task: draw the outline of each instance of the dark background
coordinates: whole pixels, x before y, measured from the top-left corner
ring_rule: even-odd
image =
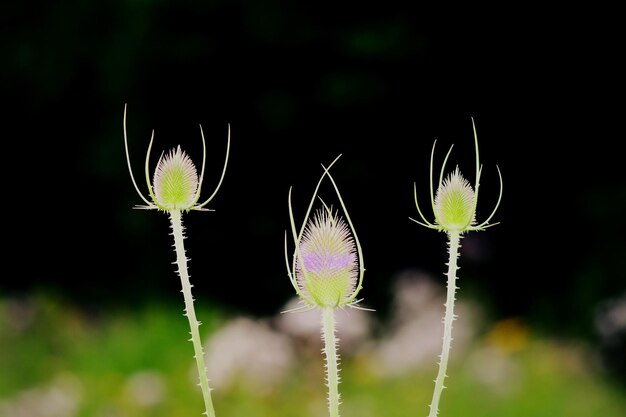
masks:
[[[135,175],[143,188],[143,162],[152,128],[156,131],[153,158],[179,143],[199,165],[202,157],[198,123],[203,125],[208,147],[205,196],[217,182],[222,167],[228,123],[232,133],[231,158],[222,188],[210,206],[215,212],[186,214],[188,254],[196,299],[253,314],[274,314],[293,294],[284,265],[283,238],[288,226],[287,191],[293,185],[294,210],[300,222],[324,164],[343,154],[333,170],[363,247],[366,269],[363,294],[367,305],[385,315],[395,275],[412,268],[443,278],[446,258],[445,236],[409,221],[417,215],[412,194],[415,181],[423,208],[428,209],[428,166],[432,142],[437,139],[437,167],[451,144],[455,145],[448,167],[458,164],[472,183],[474,162],[471,116],[476,123],[484,168],[477,219],[489,214],[498,196],[497,164],[504,178],[503,200],[494,220],[501,224],[463,239],[459,295],[477,297],[494,317],[519,316],[551,335],[585,337],[598,342],[594,321],[603,304],[624,294],[626,276],[623,271],[626,189],[623,168],[623,29],[615,11],[572,6],[550,9],[525,3],[505,9],[499,7],[427,7],[421,3],[378,2],[371,6],[355,2],[115,1],[104,3],[77,1],[2,4],[1,81],[2,116],[5,271],[0,279],[0,294],[19,294],[46,289],[95,310],[139,303],[151,299],[181,302],[166,214],[131,209],[141,202],[129,178],[123,149],[122,118],[124,103],[128,103],[128,135]],[[622,342],[611,344],[615,369],[624,369]],[[333,202],[332,189],[326,187],[321,196]]]

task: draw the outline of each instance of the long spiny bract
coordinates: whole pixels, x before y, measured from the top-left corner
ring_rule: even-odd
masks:
[[[416,183],[414,186],[414,201],[421,220],[409,219],[425,227],[442,231],[452,230],[461,232],[478,231],[494,226],[499,223],[489,223],[496,212],[501,202],[503,187],[502,175],[498,166],[496,166],[500,183],[498,199],[492,212],[482,223],[476,224],[475,216],[482,169],[479,159],[479,150],[476,130],[473,118],[472,117],[476,162],[476,170],[474,188],[460,173],[458,168],[444,180],[445,167],[452,150],[452,145],[444,159],[439,176],[437,191],[435,196],[433,176],[435,141],[432,148],[430,160],[430,190],[431,204],[435,219],[433,223],[427,220],[420,208],[417,197]]]
[[[124,108],[123,124],[125,153],[130,176],[136,191],[140,197],[146,204],[145,206],[138,206],[134,208],[147,209],[155,209],[164,211],[175,210],[187,211],[192,210],[207,211],[204,207],[215,197],[223,182],[228,164],[230,149],[230,123],[228,127],[228,134],[225,160],[221,175],[216,187],[210,196],[203,203],[198,203],[203,183],[206,158],[206,142],[201,124],[200,129],[203,148],[203,157],[201,171],[199,177],[193,162],[179,146],[166,155],[162,154],[158,162],[153,181],[150,180],[150,156],[154,139],[154,129],[152,132],[146,155],[144,166],[144,173],[149,196],[152,201],[145,197],[136,183],[131,166],[126,128],[126,104]]]

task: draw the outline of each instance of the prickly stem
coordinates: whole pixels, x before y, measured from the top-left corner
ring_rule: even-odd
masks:
[[[444,385],[452,339],[452,324],[455,318],[454,309],[457,276],[456,272],[458,268],[457,263],[459,253],[461,236],[459,232],[449,231],[448,234],[449,258],[447,276],[447,298],[445,307],[443,345],[440,357],[439,368],[438,374],[435,380],[435,385],[432,399],[430,407],[429,417],[436,417],[438,414],[438,406],[442,392],[445,387]]]
[[[339,380],[339,370],[338,366],[339,358],[337,351],[337,346],[338,340],[336,336],[335,326],[334,309],[330,307],[323,308],[322,329],[322,336],[324,343],[324,351],[326,359],[326,375],[328,390],[328,408],[330,417],[339,417],[339,413],[340,395],[338,390]]]
[[[187,263],[188,259],[185,255],[184,242],[184,228],[182,222],[182,213],[178,210],[169,211],[176,256],[177,271],[181,281],[185,304],[184,314],[188,319],[190,327],[191,340],[194,350],[194,357],[196,361],[199,378],[199,385],[201,388],[206,409],[205,414],[209,417],[215,417],[215,412],[213,407],[208,378],[205,365],[202,345],[199,332],[199,322],[196,317],[191,290],[192,287],[190,283]]]

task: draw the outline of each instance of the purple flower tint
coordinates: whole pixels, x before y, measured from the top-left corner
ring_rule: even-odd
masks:
[[[328,210],[318,210],[314,216],[309,221],[299,245],[299,256],[296,262],[296,278],[301,289],[326,306],[335,306],[351,296],[355,290],[359,274],[356,246],[349,227],[341,217],[331,215]]]

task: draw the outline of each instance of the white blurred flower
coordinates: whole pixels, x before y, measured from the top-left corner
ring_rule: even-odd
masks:
[[[234,383],[240,382],[251,391],[264,393],[271,390],[280,383],[294,364],[294,354],[290,339],[286,336],[274,330],[264,321],[241,317],[232,320],[212,335],[205,351],[206,365],[214,387],[218,389],[227,388]]]
[[[397,375],[411,372],[423,366],[430,366],[440,353],[443,334],[443,327],[441,319],[444,312],[445,291],[443,287],[434,282],[432,278],[423,273],[415,271],[406,271],[399,275],[395,280],[392,310],[389,330],[375,346],[374,350],[375,364],[375,372],[384,375]],[[477,310],[462,300],[457,302],[456,306],[458,317],[455,321],[455,336],[453,342],[454,350],[462,349],[473,336]]]
[[[32,388],[20,392],[12,398],[6,399],[0,399],[0,416],[5,417],[71,417],[76,416],[82,395],[82,385],[76,376],[64,374],[56,377],[52,382],[47,385]]]
[[[372,324],[371,314],[366,311],[352,308],[348,309],[340,309],[335,310],[336,331],[338,336],[341,341],[341,350],[342,354],[349,354],[357,350],[361,344],[370,336]],[[316,349],[323,344],[320,338],[320,332],[321,314],[319,310],[300,311],[289,314],[281,314],[276,320],[277,328],[281,331],[310,345],[315,346]],[[299,298],[292,298],[283,309],[285,311],[294,310],[300,305]]]
[[[493,394],[509,394],[518,390],[521,386],[523,373],[521,367],[515,359],[504,351],[496,346],[492,346],[488,345],[472,352],[468,359],[467,365],[470,373],[476,381],[488,387]]]
[[[158,405],[163,401],[166,394],[166,385],[163,377],[159,372],[147,370],[132,374],[125,383],[125,392],[130,399],[139,406],[148,408]]]
[[[607,301],[601,304],[596,315],[596,327],[603,338],[610,338],[622,331],[626,331],[626,293],[624,295],[618,298]]]

